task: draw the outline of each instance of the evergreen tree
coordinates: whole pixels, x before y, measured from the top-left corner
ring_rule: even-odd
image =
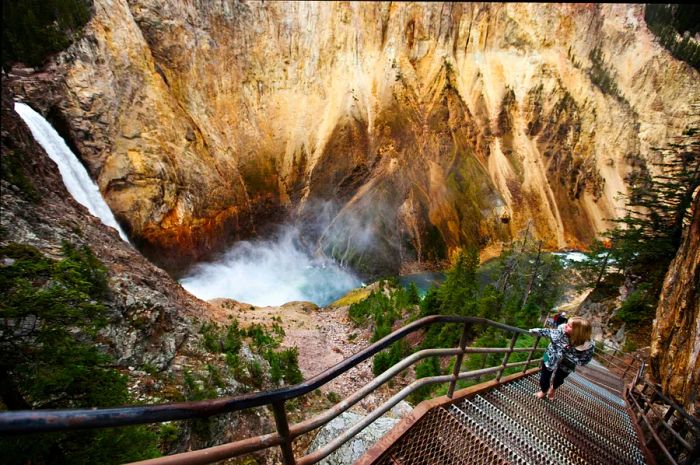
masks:
[[[19,61],[31,66],[40,66],[50,54],[67,48],[78,33],[89,20],[91,15],[91,0],[4,0],[2,4],[3,23],[2,32],[2,64],[7,67],[11,62]]]
[[[650,30],[659,38],[659,42],[677,59],[684,61],[700,71],[700,44],[693,38],[700,30],[700,9],[699,5],[683,4],[648,4],[645,9],[645,20]]]
[[[639,170],[629,177],[630,189],[627,199],[627,212],[625,217],[617,220],[618,226],[607,234],[613,246],[609,254],[621,271],[645,290],[644,308],[653,308],[658,298],[665,274],[681,243],[683,232],[691,220],[691,207],[693,196],[697,194],[700,183],[700,131],[694,127],[684,132],[682,139],[655,151],[660,161],[654,164],[659,174],[655,174],[646,169]]]
[[[451,315],[466,315],[465,310],[465,304],[474,299],[477,289],[476,271],[479,264],[479,258],[477,248],[471,248],[466,251],[459,251],[452,266],[447,272],[445,281],[439,289],[438,293],[441,301],[441,313]]]

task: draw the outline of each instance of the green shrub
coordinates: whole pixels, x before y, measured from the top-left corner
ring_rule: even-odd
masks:
[[[264,373],[261,365],[258,361],[254,360],[249,360],[246,366],[249,376],[250,376],[249,380],[250,384],[251,384],[257,388],[262,388],[264,380]]]
[[[179,434],[179,429],[177,425],[169,422],[160,424],[158,435],[161,442],[166,444],[175,442],[178,438]]]
[[[418,364],[415,369],[417,379],[434,376],[438,376],[442,374],[441,371],[438,358],[434,357],[426,358]],[[420,388],[409,395],[408,400],[414,405],[426,399],[431,397],[436,388],[436,385],[428,385]]]
[[[298,365],[298,349],[295,347],[276,352],[272,350],[265,351],[264,358],[269,362],[271,368],[270,376],[272,383],[278,383],[282,381],[289,385],[297,384],[303,380],[301,372]]]
[[[220,338],[218,324],[205,322],[202,325],[200,329],[200,333],[203,337],[203,344],[206,350],[207,350],[211,353],[219,353],[221,350]]]
[[[0,392],[3,410],[38,408],[85,408],[123,405],[131,401],[127,388],[126,377],[110,367],[112,363],[109,357],[97,349],[96,334],[106,323],[106,308],[103,303],[109,296],[106,270],[89,248],[65,243],[61,260],[48,259],[36,248],[14,243],[0,249],[0,258],[13,260],[10,265],[0,267],[0,338],[0,382],[4,387]],[[0,446],[6,463],[121,463],[158,456],[157,435],[143,426],[123,428],[36,435],[31,437],[16,437],[0,438]]]
[[[405,357],[411,353],[411,351],[405,339],[398,340],[389,346],[389,348],[375,355],[373,361],[373,372],[376,377],[400,361]]]
[[[654,314],[654,309],[646,292],[642,289],[630,293],[621,306],[615,318],[629,324],[633,324],[652,319]]]
[[[282,339],[278,331],[273,330],[272,334],[267,332],[266,328],[261,325],[256,323],[243,332],[245,336],[251,339],[252,346],[259,352],[263,351],[270,348],[278,348]],[[281,327],[279,327],[280,331]]]
[[[223,351],[227,354],[238,354],[242,346],[242,333],[239,328],[238,321],[234,320],[229,326],[226,333],[222,346]]]

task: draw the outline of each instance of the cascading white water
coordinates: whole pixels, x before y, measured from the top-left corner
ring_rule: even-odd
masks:
[[[87,208],[91,214],[100,219],[105,225],[115,228],[123,240],[128,242],[128,238],[117,222],[113,214],[101,195],[98,187],[88,174],[86,170],[77,157],[69,148],[61,137],[44,117],[24,103],[16,102],[14,108],[30,129],[36,141],[42,146],[49,156],[57,165],[65,186],[74,199]]]
[[[352,289],[362,285],[361,281],[348,270],[329,260],[314,259],[300,246],[299,233],[295,228],[288,227],[280,230],[276,237],[269,240],[243,241],[237,243],[222,257],[215,262],[198,264],[190,271],[189,275],[179,282],[184,288],[201,299],[208,299],[226,297],[258,306],[278,306],[291,301],[311,301],[320,306],[328,305]]]
[[[227,297],[256,305],[280,305],[290,301],[299,300],[311,301],[323,306],[335,300],[349,290],[361,285],[361,281],[350,272],[332,262],[316,260],[303,251],[298,242],[298,231],[287,229],[273,241],[239,242],[218,262],[197,264],[188,276],[180,281],[183,287],[198,297],[204,299]],[[73,197],[106,225],[115,228],[127,243],[129,239],[119,226],[96,185],[89,176],[85,168],[56,131],[40,114],[24,103],[15,102],[15,110],[29,127],[34,137],[57,165],[67,189]]]

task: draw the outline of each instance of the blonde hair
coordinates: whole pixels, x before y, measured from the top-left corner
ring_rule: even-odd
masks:
[[[589,321],[581,317],[574,317],[568,320],[568,322],[571,326],[571,332],[569,336],[572,346],[578,346],[582,344],[591,339],[592,329],[591,325]]]

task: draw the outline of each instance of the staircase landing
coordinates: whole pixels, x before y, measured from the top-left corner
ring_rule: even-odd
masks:
[[[599,364],[595,362],[571,375],[557,391],[555,400],[541,400],[533,395],[539,390],[537,373],[498,386],[488,391],[449,404],[431,408],[384,452],[374,449],[357,464],[392,465],[460,465],[473,464],[592,465],[643,465],[647,463],[625,403],[621,396],[623,388],[622,382]]]

